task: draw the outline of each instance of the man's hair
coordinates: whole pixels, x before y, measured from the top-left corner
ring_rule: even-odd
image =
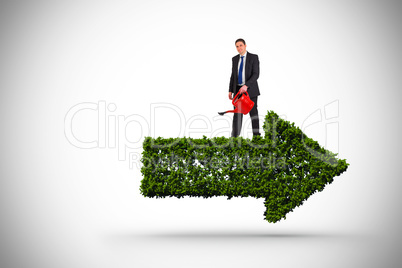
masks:
[[[236,40],[235,43],[236,44],[238,42],[242,42],[245,46],[246,44],[246,43],[244,39],[240,38]]]

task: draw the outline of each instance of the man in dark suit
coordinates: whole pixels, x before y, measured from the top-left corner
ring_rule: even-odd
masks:
[[[250,112],[251,121],[252,121],[253,136],[260,135],[259,128],[259,122],[257,104],[257,99],[260,94],[257,80],[259,77],[259,60],[257,55],[250,53],[246,50],[246,42],[242,39],[237,39],[235,43],[239,55],[234,56],[232,59],[232,70],[229,87],[229,98],[231,101],[238,92],[248,92],[250,99],[254,102],[254,106]],[[243,114],[239,113],[234,113],[232,131],[231,137],[235,137],[239,136],[242,124]]]

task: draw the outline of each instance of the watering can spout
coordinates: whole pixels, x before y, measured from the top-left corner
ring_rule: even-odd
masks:
[[[218,114],[222,116],[226,113],[241,113],[245,115],[248,114],[253,107],[254,106],[254,102],[250,99],[248,94],[249,93],[245,92],[241,94],[238,92],[232,101],[233,106],[235,106],[235,108],[236,109],[223,112],[218,112]]]

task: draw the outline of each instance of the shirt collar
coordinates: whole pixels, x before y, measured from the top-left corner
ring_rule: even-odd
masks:
[[[244,56],[244,59],[247,55],[247,50],[243,56]],[[241,58],[242,57],[239,53],[239,57]]]

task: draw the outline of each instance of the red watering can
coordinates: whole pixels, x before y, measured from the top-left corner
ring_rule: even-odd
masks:
[[[240,92],[238,92],[232,101],[233,106],[235,106],[235,110],[231,110],[223,112],[218,112],[219,115],[223,115],[226,113],[232,112],[235,113],[241,113],[245,115],[250,112],[254,105],[254,103],[249,97],[248,93],[246,92],[243,93],[239,95]]]

